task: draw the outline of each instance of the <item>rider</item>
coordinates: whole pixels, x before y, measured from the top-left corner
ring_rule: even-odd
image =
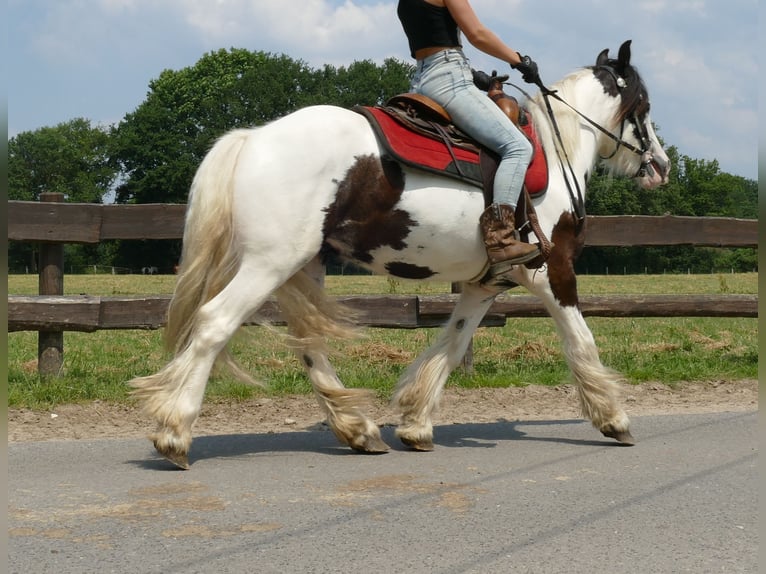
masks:
[[[408,40],[411,54],[417,61],[416,70],[412,80],[411,91],[426,95],[445,108],[456,124],[480,143],[500,155],[500,162],[494,179],[493,202],[481,215],[480,224],[493,275],[501,274],[515,265],[527,262],[535,258],[539,252],[535,245],[521,242],[515,226],[514,212],[522,189],[527,168],[532,156],[532,146],[526,137],[487,95],[474,85],[472,71],[462,50],[461,31],[473,46],[489,55],[505,61],[521,73],[525,82],[541,84],[536,64],[530,57],[521,55],[507,46],[490,30],[480,22],[468,0],[399,0],[397,13]]]

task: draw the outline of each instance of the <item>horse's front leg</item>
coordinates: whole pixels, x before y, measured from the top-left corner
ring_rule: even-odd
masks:
[[[452,370],[459,365],[466,352],[474,332],[497,295],[497,291],[486,288],[476,284],[465,284],[449,321],[436,342],[419,356],[400,378],[393,399],[394,406],[401,412],[402,418],[401,425],[396,429],[396,434],[404,444],[415,450],[424,451],[433,450],[433,436],[432,415],[437,405],[447,379]]]
[[[595,427],[605,435],[627,445],[635,444],[629,429],[629,419],[620,403],[620,389],[623,379],[621,375],[603,365],[592,333],[588,327],[579,308],[576,290],[576,282],[573,274],[563,284],[555,280],[553,290],[543,273],[539,273],[534,283],[526,286],[534,293],[540,297],[554,321],[561,339],[563,352],[574,379],[583,416],[589,419]],[[564,286],[565,284],[568,296],[562,296]]]
[[[570,307],[552,311],[562,337],[564,354],[575,381],[582,412],[602,434],[627,445],[635,444],[629,429],[629,419],[620,402],[620,389],[623,379],[620,374],[602,364],[592,333],[587,326],[579,309]]]

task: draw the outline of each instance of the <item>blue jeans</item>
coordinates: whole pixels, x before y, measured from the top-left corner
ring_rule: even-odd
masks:
[[[532,157],[532,145],[526,137],[487,95],[475,86],[469,62],[460,49],[449,49],[437,53],[417,62],[416,70],[411,83],[411,91],[428,96],[447,110],[456,125],[484,146],[496,152],[501,157],[494,182],[493,194],[495,202],[516,206],[522,189],[526,172]]]

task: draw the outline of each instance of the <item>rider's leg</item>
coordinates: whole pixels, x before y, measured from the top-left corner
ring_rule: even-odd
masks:
[[[487,95],[475,86],[470,65],[459,50],[445,50],[419,62],[411,89],[432,98],[449,112],[455,124],[482,144],[498,153],[500,160],[494,183],[493,204],[481,215],[480,224],[491,265],[491,274],[503,273],[515,265],[529,261],[539,254],[537,247],[520,241],[515,225],[514,213],[523,185],[526,171],[532,156],[532,145],[526,137]]]

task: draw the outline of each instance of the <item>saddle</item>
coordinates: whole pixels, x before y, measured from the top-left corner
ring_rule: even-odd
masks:
[[[357,106],[353,109],[367,118],[385,152],[397,161],[413,167],[466,182],[483,190],[485,206],[491,204],[493,183],[499,160],[497,154],[483,147],[454,124],[448,112],[433,100],[421,94],[407,93],[394,96],[382,106]],[[528,241],[530,231],[537,236],[541,250],[541,256],[525,265],[530,268],[540,267],[549,256],[551,244],[541,231],[531,198],[545,194],[548,184],[547,161],[530,116],[519,104],[517,100],[503,92],[502,83],[508,77],[489,76],[482,72],[474,72],[474,80],[528,138],[533,146],[533,157],[525,177],[525,184],[516,209],[515,217],[522,241]]]

